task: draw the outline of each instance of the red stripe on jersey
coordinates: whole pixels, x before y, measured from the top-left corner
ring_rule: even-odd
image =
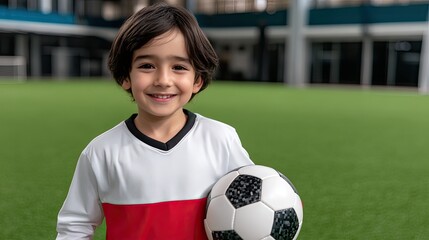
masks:
[[[178,240],[207,240],[204,228],[203,220],[204,218],[207,198],[202,199],[165,202],[150,204],[120,205],[105,203],[102,204],[105,216],[107,229],[107,240],[169,240],[173,239]]]

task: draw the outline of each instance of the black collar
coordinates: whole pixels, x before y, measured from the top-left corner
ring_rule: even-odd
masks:
[[[171,139],[165,143],[161,142],[149,137],[138,130],[133,120],[137,117],[137,114],[134,114],[129,118],[125,121],[127,127],[132,134],[137,138],[143,142],[155,148],[162,150],[167,151],[171,149],[178,144],[183,137],[188,133],[193,126],[195,122],[196,116],[195,114],[189,111],[184,109],[184,112],[187,116],[187,120],[184,127]]]

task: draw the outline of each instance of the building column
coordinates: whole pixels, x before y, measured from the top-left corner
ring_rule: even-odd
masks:
[[[372,76],[373,56],[373,40],[368,36],[364,36],[362,43],[362,50],[361,71],[361,84],[363,87],[367,87],[371,85],[372,80]]]
[[[42,57],[41,50],[41,45],[40,36],[34,35],[32,36],[31,37],[31,48],[30,61],[31,69],[30,67],[31,72],[31,76],[35,77],[39,77],[41,76],[42,62],[41,55]]]
[[[421,93],[425,94],[429,94],[429,42],[429,22],[425,23],[427,24],[426,30],[423,35],[421,52],[420,57],[419,78],[418,88]],[[429,17],[429,12],[428,15]]]
[[[16,39],[15,55],[20,56],[22,56],[26,58],[28,57],[28,51],[29,53],[28,44],[28,36],[26,35],[18,34],[15,39]]]
[[[15,60],[14,60],[17,65],[21,65],[18,68],[16,77],[24,79],[27,77],[28,58],[29,52],[28,41],[28,37],[27,35],[17,34],[15,37]]]
[[[39,7],[42,13],[51,13],[52,11],[52,0],[41,0],[39,3],[40,6]]]
[[[70,57],[70,53],[68,48],[66,47],[57,47],[53,49],[52,54],[52,76],[58,79],[62,80],[68,77],[69,75]]]
[[[20,57],[19,63],[20,62],[22,66],[22,68],[21,66],[19,71],[18,69],[18,77],[24,78],[24,80],[27,76],[27,68],[29,65],[28,60],[29,54],[28,37],[27,35],[18,34],[15,38],[15,56]]]
[[[73,12],[73,1],[67,0],[58,0],[57,5],[58,3],[58,12],[62,14],[69,14]]]
[[[289,36],[287,40],[286,55],[287,53],[286,69],[285,73],[284,82],[285,82],[292,86],[302,86],[306,84],[307,80],[307,72],[309,68],[307,58],[308,43],[307,43],[304,30],[305,30],[307,23],[307,16],[310,0],[291,0],[289,4],[288,14],[288,18]]]

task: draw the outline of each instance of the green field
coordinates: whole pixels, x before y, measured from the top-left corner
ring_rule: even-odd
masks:
[[[408,91],[315,88],[295,89],[273,84],[243,84],[222,82],[214,84],[195,98],[188,109],[233,125],[237,129],[243,144],[257,164],[267,165],[276,168],[289,177],[297,188],[304,203],[304,223],[299,240],[366,239],[429,239],[429,97]],[[78,156],[87,143],[94,137],[126,118],[136,110],[126,93],[109,81],[69,82],[39,82],[16,84],[0,84],[0,239],[9,240],[22,239],[43,240],[55,238],[56,216],[66,195]],[[96,239],[104,239],[104,226],[97,231]]]

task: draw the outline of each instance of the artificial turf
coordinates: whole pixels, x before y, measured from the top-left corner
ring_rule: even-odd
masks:
[[[236,128],[246,149],[255,163],[274,167],[289,177],[297,188],[304,203],[304,223],[299,239],[305,240],[360,239],[426,239],[429,234],[429,214],[427,202],[429,198],[429,96],[410,91],[315,88],[291,88],[276,84],[263,84],[216,82],[198,96],[186,107],[190,110],[227,123]],[[0,84],[0,239],[54,239],[57,213],[66,195],[78,156],[87,143],[94,137],[126,118],[135,111],[135,105],[123,91],[111,81],[90,81],[81,80],[61,82],[51,81],[30,82],[18,84]],[[95,239],[104,239],[104,225],[97,232]]]

